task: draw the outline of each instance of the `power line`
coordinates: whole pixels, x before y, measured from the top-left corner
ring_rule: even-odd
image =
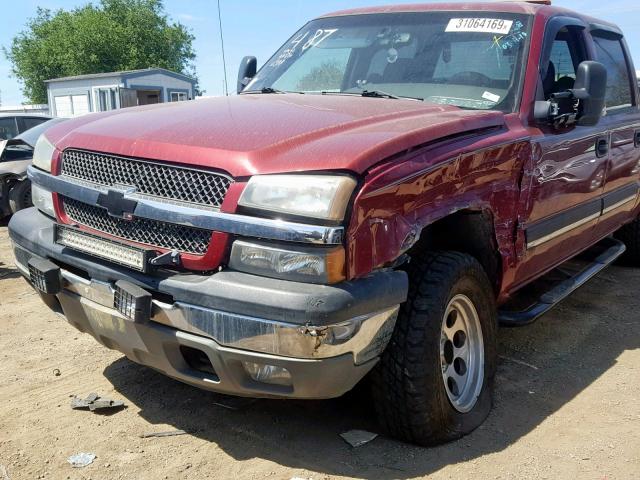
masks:
[[[225,56],[224,40],[223,35],[221,15],[220,0],[217,0],[218,11],[219,25],[220,35],[222,54],[223,65],[224,79],[224,85],[225,95],[227,96],[229,95],[227,77],[226,61]]]

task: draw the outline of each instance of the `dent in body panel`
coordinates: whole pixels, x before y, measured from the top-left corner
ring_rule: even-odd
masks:
[[[595,144],[600,135],[594,133],[585,137],[569,139],[555,144],[551,139],[542,141],[541,149],[543,153],[538,158],[538,162],[534,157],[533,180],[536,185],[531,212],[529,214],[529,223],[562,210],[563,205],[574,205],[599,193],[604,184],[606,171],[606,162],[596,157]]]
[[[595,147],[598,139],[605,138],[606,130],[599,126],[593,127],[577,127],[565,130],[535,130],[532,142],[532,154],[524,170],[523,185],[527,185],[527,191],[523,190],[518,216],[518,226],[516,246],[519,260],[514,271],[511,288],[514,289],[545,272],[552,266],[561,263],[593,243],[592,229],[596,221],[593,217],[564,235],[554,237],[544,244],[532,249],[527,245],[526,231],[532,227],[548,221],[577,205],[588,203],[601,195],[606,181],[606,157],[597,157]]]
[[[403,253],[408,238],[417,237],[425,227],[457,211],[468,210],[488,213],[493,220],[495,239],[502,261],[502,275],[514,267],[514,236],[517,205],[520,200],[520,185],[522,168],[530,154],[530,144],[520,131],[505,130],[434,146],[395,160],[371,171],[356,199],[347,238],[349,278],[359,277],[375,269],[389,265]]]

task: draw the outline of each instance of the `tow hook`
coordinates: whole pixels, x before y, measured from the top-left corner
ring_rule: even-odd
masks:
[[[153,258],[150,261],[151,265],[156,266],[161,266],[172,265],[177,266],[181,264],[181,257],[179,251],[173,250]]]

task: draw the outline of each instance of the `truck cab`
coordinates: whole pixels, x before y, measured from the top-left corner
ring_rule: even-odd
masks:
[[[9,226],[18,268],[51,308],[79,330],[135,361],[197,387],[240,396],[314,399],[338,397],[362,382],[368,384],[383,429],[398,438],[426,446],[458,438],[478,427],[490,412],[497,358],[496,341],[499,323],[515,326],[531,323],[618,257],[640,266],[639,182],[640,178],[640,114],[634,68],[622,32],[614,25],[544,3],[491,2],[392,6],[335,12],[310,21],[297,32],[257,71],[255,57],[245,57],[238,73],[238,95],[88,115],[52,128],[38,140],[30,173],[35,208],[16,213]]]

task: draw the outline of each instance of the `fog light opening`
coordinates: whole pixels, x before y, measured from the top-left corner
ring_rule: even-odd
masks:
[[[252,362],[243,362],[244,369],[251,378],[255,381],[268,384],[286,386],[292,386],[292,378],[290,372],[285,368],[277,366],[265,364],[260,364]]]
[[[208,356],[202,351],[192,347],[181,345],[180,347],[180,351],[187,365],[193,370],[217,377],[215,370]]]

